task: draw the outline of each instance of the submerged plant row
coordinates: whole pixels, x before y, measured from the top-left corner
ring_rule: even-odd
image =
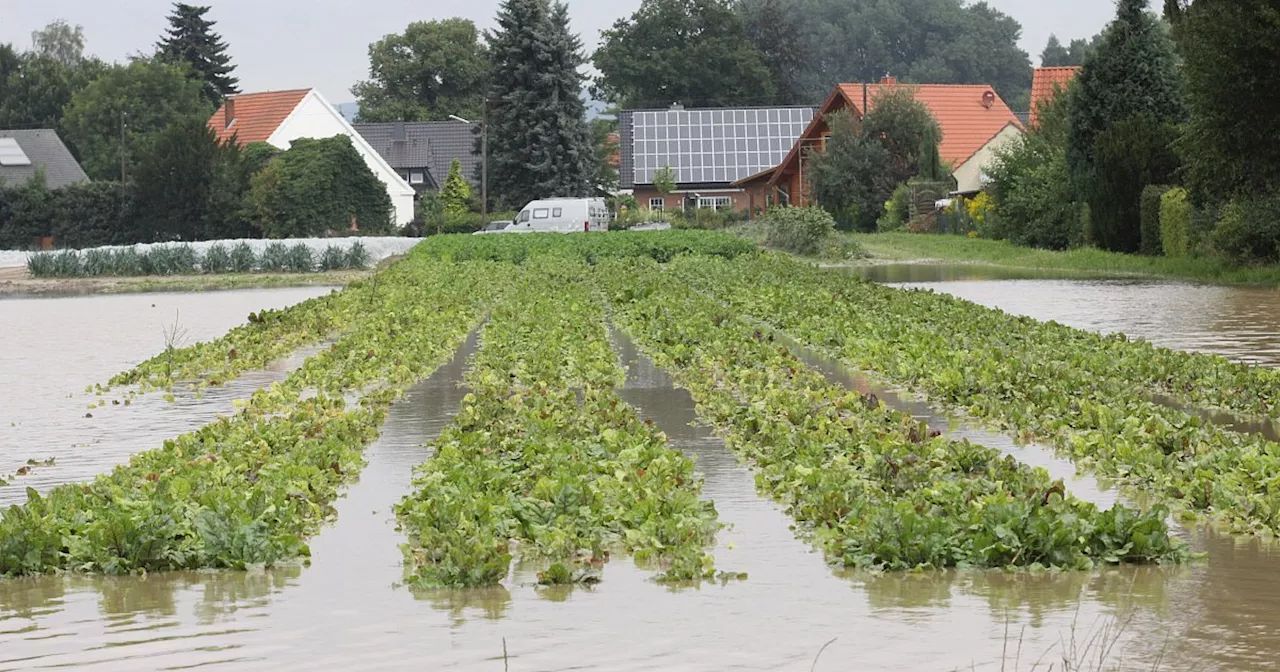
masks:
[[[1280,532],[1280,445],[1259,436],[1230,432],[1200,418],[1153,401],[1152,394],[1164,393],[1186,402],[1242,411],[1272,411],[1266,400],[1276,398],[1275,372],[1204,355],[1180,353],[1021,318],[932,292],[897,290],[826,273],[791,260],[765,256],[732,262],[676,263],[672,269],[682,280],[732,307],[785,331],[810,346],[830,352],[852,365],[921,391],[944,404],[961,407],[972,416],[1051,441],[1077,462],[1193,511],[1212,513],[1237,531]]]
[[[408,538],[405,557],[417,583],[426,586],[477,586],[495,584],[509,575],[514,541],[521,561],[547,567],[538,577],[543,584],[594,581],[611,552],[622,551],[662,570],[663,580],[689,580],[711,576],[714,564],[704,550],[719,527],[713,505],[698,498],[702,483],[689,459],[666,445],[665,436],[639,417],[615,392],[625,377],[609,342],[602,307],[588,283],[589,268],[580,261],[544,257],[526,264],[492,312],[465,380],[470,389],[455,420],[433,445],[434,455],[420,470],[412,492],[395,509]]]
[[[424,377],[446,360],[479,319],[492,293],[485,288],[508,272],[489,262],[449,266],[421,262],[400,264],[383,276],[377,292],[367,295],[372,307],[331,347],[309,359],[285,380],[255,393],[238,412],[135,456],[126,464],[90,482],[59,486],[43,497],[29,489],[27,503],[0,513],[0,577],[58,570],[112,573],[272,564],[309,555],[305,540],[328,518],[342,486],[361,471],[363,447],[375,438],[388,406],[405,386]]]
[[[691,290],[683,281],[650,265],[625,263],[602,267],[597,279],[609,286],[616,317],[628,333],[662,366],[671,370],[697,401],[700,415],[724,432],[732,448],[758,468],[757,486],[786,505],[793,516],[810,530],[831,561],[847,566],[882,569],[1026,566],[1081,568],[1107,563],[1179,560],[1185,551],[1169,538],[1163,509],[1139,512],[1120,504],[1104,512],[1069,495],[1061,483],[992,449],[942,437],[908,415],[888,409],[875,400],[831,384],[760,330],[726,307]]]

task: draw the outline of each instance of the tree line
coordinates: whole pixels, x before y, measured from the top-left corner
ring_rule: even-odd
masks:
[[[1166,0],[1160,16],[1150,10],[1147,0],[1120,0],[1114,20],[1086,50],[1077,80],[1039,111],[1037,124],[991,168],[993,211],[984,234],[1026,245],[1054,248],[1091,244],[1114,251],[1150,254],[1222,256],[1243,263],[1280,261],[1280,96],[1280,75],[1274,65],[1280,62],[1280,9],[1270,0]]]

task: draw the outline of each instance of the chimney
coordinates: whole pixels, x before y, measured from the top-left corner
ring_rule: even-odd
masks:
[[[230,128],[235,119],[235,97],[229,97],[225,99],[224,108],[224,128]]]
[[[898,82],[897,78],[886,74],[880,81],[881,84],[887,86],[897,86]]]

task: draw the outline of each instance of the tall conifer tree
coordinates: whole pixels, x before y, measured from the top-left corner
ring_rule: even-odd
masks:
[[[175,3],[173,12],[168,18],[170,25],[165,37],[157,44],[158,54],[169,62],[187,62],[195,76],[204,82],[204,97],[216,107],[228,96],[239,92],[237,78],[233,76],[234,67],[226,53],[227,45],[213,29],[215,23],[204,18],[210,7]]]
[[[567,9],[557,3],[554,7],[546,0],[504,0],[497,17],[498,29],[488,37],[493,61],[492,86],[488,102],[490,186],[498,201],[517,208],[534,199],[559,196],[588,196],[593,172],[592,151],[581,92],[584,78],[579,69],[585,63],[580,40],[569,31]]]

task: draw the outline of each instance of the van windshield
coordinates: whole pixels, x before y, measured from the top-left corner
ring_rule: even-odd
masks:
[[[520,213],[519,220],[521,222],[528,222],[530,219],[530,212],[527,210]]]

